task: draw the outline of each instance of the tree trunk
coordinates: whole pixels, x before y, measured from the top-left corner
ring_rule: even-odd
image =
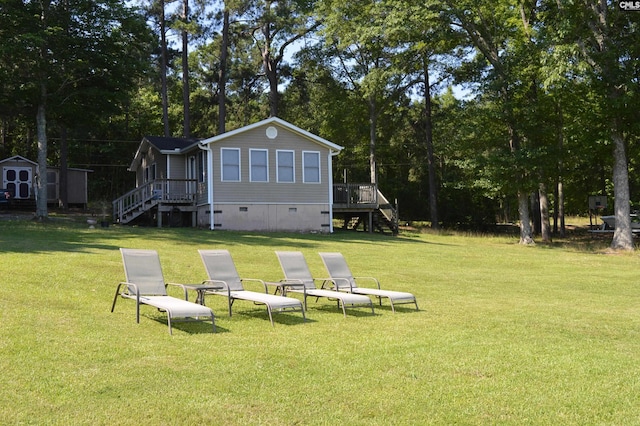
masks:
[[[531,224],[528,205],[528,198],[527,194],[523,191],[518,191],[518,207],[520,222],[520,244],[527,245],[535,244],[535,243],[532,237],[532,233]]]
[[[564,238],[566,234],[564,211],[563,173],[564,173],[563,161],[564,149],[564,118],[561,104],[558,102],[556,105],[556,110],[558,115],[559,121],[557,128],[557,137],[559,157],[557,164],[557,168],[556,183],[554,191],[554,201],[555,205],[554,212],[554,226],[553,233],[559,235]],[[558,222],[560,222],[560,226],[558,229]]]
[[[556,188],[554,192],[555,198],[554,225],[554,233],[558,234],[563,239],[566,235],[566,231],[564,211],[564,195],[562,178],[560,175],[556,184]],[[559,227],[557,226],[559,221]]]
[[[7,121],[4,117],[0,126],[0,144],[3,149],[6,150],[7,146],[7,137],[8,129],[7,131],[8,123]]]
[[[218,105],[219,109],[218,120],[218,134],[223,134],[226,130],[226,90],[227,68],[229,37],[229,10],[225,8],[223,16],[223,23],[222,38],[220,59],[219,82],[219,92]]]
[[[270,116],[275,118],[278,114],[278,89],[277,66],[276,62],[271,58],[270,48],[265,47],[263,54],[263,68],[269,84],[269,98]]]
[[[160,17],[161,53],[161,62],[160,66],[161,82],[161,92],[163,116],[164,136],[167,137],[171,136],[169,124],[168,107],[167,69],[167,49],[166,32],[165,9],[165,0],[160,0],[160,6],[161,10]]]
[[[41,90],[41,97],[38,106],[36,120],[37,125],[38,151],[37,159],[38,161],[38,172],[36,180],[36,219],[42,221],[48,219],[47,200],[47,144],[46,103],[47,92],[45,83],[43,81],[40,88]]]
[[[67,128],[63,125],[61,129],[61,139],[60,158],[59,181],[59,206],[64,212],[68,211],[68,151]]]
[[[540,202],[538,190],[530,194],[530,209],[531,219],[533,231],[533,235],[541,234],[541,227],[542,229],[541,221]]]
[[[539,205],[541,225],[541,235],[542,241],[547,243],[552,241],[551,236],[551,231],[550,227],[548,199],[546,188],[546,185],[543,183],[539,183]]]
[[[528,199],[527,193],[524,189],[520,188],[517,193],[518,201],[518,209],[520,224],[520,244],[526,245],[535,244],[531,225],[531,221],[529,212]],[[513,114],[509,109],[507,115],[509,118],[508,124],[509,138],[509,144],[511,152],[516,154],[520,149],[520,143],[518,135],[513,124]],[[508,102],[509,96],[505,86],[502,90],[504,99]]]
[[[616,225],[611,246],[612,249],[633,250],[633,240],[631,226],[629,199],[630,201],[628,174],[627,160],[624,140],[616,125],[612,133],[612,137],[614,144],[614,167],[613,171],[614,191],[614,204],[615,221]]]
[[[184,29],[182,32],[182,69],[183,77],[182,75],[183,83],[183,134],[185,138],[190,138],[190,86],[189,75],[188,52],[188,32]],[[188,0],[183,0],[183,15],[184,23],[187,24],[189,17],[189,5]]]
[[[271,25],[269,22],[265,22],[261,27],[261,31],[264,37],[264,44],[261,50],[261,55],[263,64],[263,71],[267,79],[269,87],[269,98],[270,116],[273,117],[277,116],[278,112],[278,87],[277,66],[277,62],[272,55],[272,42]],[[271,2],[267,2],[267,8],[271,8]]]
[[[377,184],[377,175],[376,152],[376,145],[377,111],[377,107],[376,102],[372,95],[369,98],[369,111],[370,133],[369,153],[370,167],[370,180],[372,184]]]
[[[424,95],[425,99],[425,141],[427,149],[428,176],[429,184],[429,201],[431,225],[431,229],[439,229],[439,224],[437,200],[436,172],[434,160],[433,145],[433,130],[431,96],[429,74],[429,63],[426,54],[423,57],[423,68],[425,91]]]

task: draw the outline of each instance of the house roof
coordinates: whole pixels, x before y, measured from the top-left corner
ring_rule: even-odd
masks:
[[[145,136],[139,146],[132,162],[128,170],[133,172],[138,167],[144,154],[148,151],[150,147],[154,147],[163,154],[181,154],[192,149],[198,145],[200,139],[196,138],[180,138],[172,137],[150,136]]]
[[[303,137],[325,146],[334,153],[340,152],[343,148],[343,147],[311,133],[281,119],[276,117],[272,117],[253,124],[243,127],[200,141],[200,145],[206,145],[216,143],[231,137],[269,124],[281,127],[286,129]]]
[[[28,164],[33,167],[37,167],[38,163],[19,155],[16,155],[11,157],[0,160],[0,164],[11,161],[23,162]],[[93,170],[76,168],[71,167],[67,167],[67,170],[81,171],[88,172],[93,172]],[[47,165],[47,169],[60,169],[60,166],[55,166]]]
[[[11,161],[25,162],[35,166],[37,166],[37,163],[19,155],[16,155],[11,157],[0,160],[0,163]]]
[[[156,148],[161,151],[172,151],[181,150],[193,147],[195,145],[200,141],[200,139],[194,138],[181,138],[169,137],[149,136],[145,136],[144,140],[145,139],[152,145]]]

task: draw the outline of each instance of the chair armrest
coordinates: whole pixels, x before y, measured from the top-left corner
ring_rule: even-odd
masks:
[[[188,294],[187,289],[184,284],[174,283],[165,283],[165,287],[169,286],[169,285],[182,288],[184,295],[185,300],[188,301]]]
[[[325,289],[325,285],[330,284],[332,285],[332,287],[327,289],[338,291],[338,286],[336,280],[338,279],[330,278],[317,278],[313,279],[316,281],[320,281],[322,282],[321,289]]]
[[[303,281],[302,280],[294,279],[283,279],[279,282],[284,285],[282,286],[285,288],[293,288],[302,287],[303,293],[305,296],[306,294],[306,286],[305,286]]]
[[[231,291],[226,281],[220,280],[206,280],[201,283],[204,284],[208,285],[215,284],[221,284],[220,288],[225,291],[226,291],[228,297],[230,297],[230,291]],[[207,293],[212,294],[217,292],[214,291],[205,291],[205,293]]]
[[[137,291],[137,288],[134,283],[120,282],[117,286],[112,304],[111,311],[112,312],[114,311],[116,302],[118,297],[119,296],[128,298],[132,298],[132,297],[130,293],[129,286],[131,286],[135,288],[136,296],[136,303],[139,304],[139,295]],[[123,285],[127,287],[126,292],[127,292],[125,295],[125,291],[119,292]]]
[[[128,282],[120,282],[118,286],[118,291],[122,285],[123,287],[123,285],[127,287],[126,290],[128,298],[129,297],[131,297],[131,291],[129,287],[132,287],[135,292],[135,294],[139,297],[138,293],[138,289],[136,284]]]
[[[165,283],[165,287],[172,286],[176,287],[180,287],[184,293],[184,300],[189,301],[189,293],[187,293],[190,284],[170,283]]]
[[[334,285],[334,289],[337,290],[340,288],[349,288],[349,292],[353,290],[351,281],[349,280],[350,279],[337,277],[338,278],[332,278],[331,281],[332,281]],[[342,283],[345,281],[346,285]]]
[[[241,278],[241,282],[243,283],[248,282],[260,282],[262,285],[264,289],[265,294],[268,294],[268,288],[264,280],[251,278]]]
[[[378,279],[374,277],[370,277],[365,276],[361,277],[354,277],[355,280],[361,280],[359,279],[366,280],[371,280],[375,282],[379,290],[381,289],[380,283]]]

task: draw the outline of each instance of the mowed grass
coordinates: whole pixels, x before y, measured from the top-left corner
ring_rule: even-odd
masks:
[[[0,220],[0,369],[0,424],[186,424],[230,425],[239,424],[325,425],[416,424],[638,424],[640,417],[640,290],[638,280],[639,254],[606,254],[606,242],[587,240],[586,245],[565,241],[522,248],[513,237],[408,233],[394,237],[348,232],[325,235],[242,233],[198,230],[115,227],[91,230],[85,224],[57,219],[47,224]],[[393,315],[387,303],[372,316],[366,309],[350,309],[346,319],[332,301],[309,299],[308,321],[303,324],[300,313],[277,313],[273,329],[264,308],[237,300],[232,318],[226,314],[226,298],[209,296],[206,303],[216,312],[217,334],[205,323],[175,324],[173,336],[168,333],[165,315],[143,306],[141,322],[136,325],[134,302],[120,298],[113,313],[109,312],[116,286],[124,277],[119,247],[157,249],[167,282],[198,283],[206,276],[196,249],[225,248],[231,252],[241,276],[276,281],[283,278],[274,250],[302,250],[315,276],[326,276],[318,251],[341,251],[355,274],[377,276],[384,287],[416,294],[421,311],[405,304]]]

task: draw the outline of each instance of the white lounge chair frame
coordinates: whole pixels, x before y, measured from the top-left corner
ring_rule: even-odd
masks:
[[[382,290],[378,278],[366,276],[360,277],[354,277],[349,268],[345,259],[341,253],[333,252],[321,252],[319,254],[337,290],[357,294],[377,297],[381,307],[382,305],[382,299],[385,298],[389,299],[392,310],[395,314],[395,304],[415,304],[417,311],[419,308],[415,297],[412,293],[387,290]],[[356,280],[366,280],[373,281],[378,288],[359,287]]]
[[[342,308],[343,314],[346,318],[346,305],[354,307],[359,305],[363,305],[371,308],[373,314],[375,314],[373,304],[369,297],[341,292],[336,290],[322,288],[318,289],[315,284],[316,281],[323,281],[323,287],[325,282],[334,282],[329,278],[313,278],[303,254],[295,251],[275,251],[286,279],[281,280],[281,283],[286,284],[284,287],[287,291],[303,294],[305,310],[307,307],[307,297],[309,296],[318,298],[323,297],[337,302],[338,306]]]
[[[161,311],[166,312],[169,332],[172,335],[172,323],[177,317],[186,320],[198,320],[203,317],[211,320],[214,334],[216,330],[214,313],[210,308],[167,295],[167,285],[181,286],[177,284],[165,283],[158,254],[155,250],[126,249],[122,248],[120,250],[122,256],[126,282],[120,282],[117,287],[110,312],[114,311],[118,296],[136,301],[136,322],[140,323],[140,304],[152,306]]]
[[[271,325],[274,326],[273,315],[274,310],[285,311],[283,310],[301,311],[303,317],[303,321],[306,322],[305,310],[301,301],[294,298],[269,294],[267,285],[264,280],[249,278],[240,278],[232,258],[228,250],[198,250],[206,270],[208,279],[202,283],[206,285],[219,284],[220,290],[207,290],[202,293],[228,297],[228,308],[229,316],[232,316],[232,307],[235,300],[242,300],[249,301],[259,305],[266,305]],[[245,290],[243,282],[257,282],[261,283],[264,289],[264,293],[255,291]]]

